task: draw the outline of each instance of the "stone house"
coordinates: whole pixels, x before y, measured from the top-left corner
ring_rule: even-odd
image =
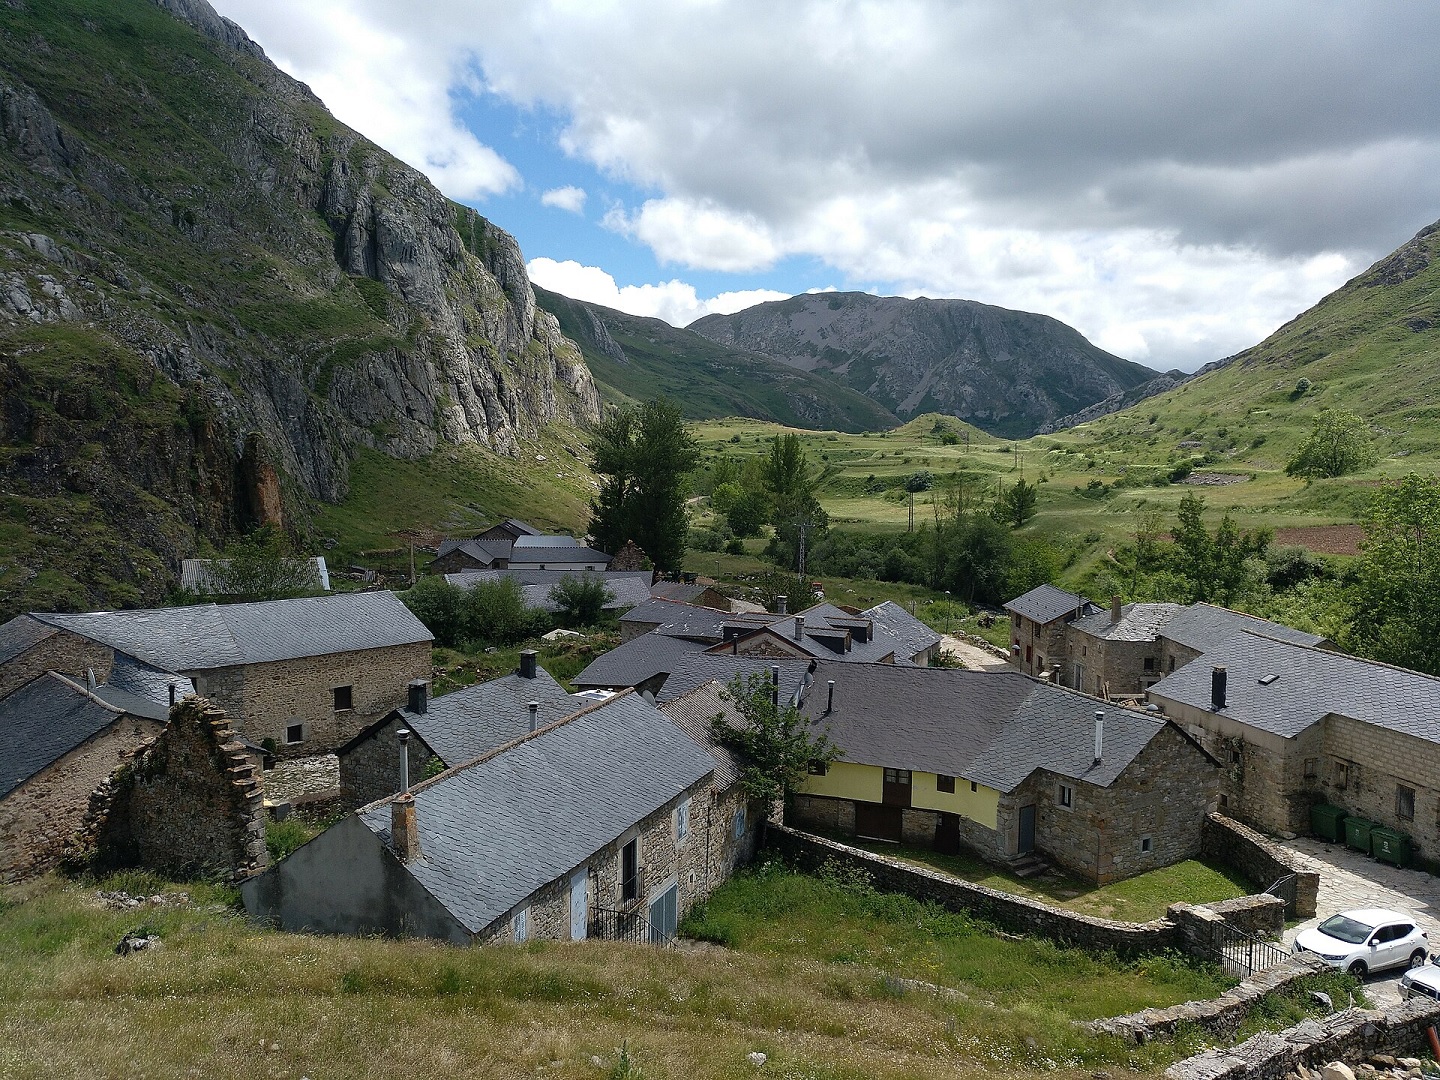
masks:
[[[40,674],[0,700],[0,881],[12,881],[51,869],[66,855],[89,810],[91,793],[164,729],[169,711],[168,692],[172,682],[180,695],[192,692],[189,681],[172,676],[162,685],[128,657],[116,664],[112,684],[88,685],[52,671]]]
[[[584,545],[571,536],[542,534],[517,537],[509,554],[508,566],[515,569],[556,570],[573,572],[604,571],[609,567],[612,558],[609,554]]]
[[[1264,830],[1280,833],[1309,831],[1309,808],[1323,801],[1411,836],[1415,854],[1431,863],[1440,862],[1440,679],[1333,651],[1243,632],[1220,642],[1149,689],[1147,697],[1221,760],[1220,804],[1225,813]]]
[[[578,710],[586,703],[569,695],[540,664],[533,649],[521,652],[519,669],[509,675],[466,687],[431,701],[424,680],[411,681],[407,703],[373,723],[338,750],[340,785],[345,804],[353,808],[365,805],[398,792],[398,731],[407,730],[408,775],[419,780],[443,768],[459,765]]]
[[[353,814],[241,888],[247,912],[291,931],[407,934],[463,943],[541,938],[576,940],[594,936],[666,940],[705,887],[707,837],[700,834],[694,806],[708,791],[716,765],[710,755],[661,712],[633,693],[625,693],[576,712]]]
[[[691,581],[678,581],[660,580],[653,582],[650,593],[655,598],[728,612],[732,610],[730,598],[712,585]]]
[[[9,640],[10,662],[0,667],[0,679],[11,679],[10,669],[31,670],[39,665],[82,678],[89,669],[105,682],[115,656],[123,654],[190,679],[196,692],[224,708],[237,731],[254,744],[270,743],[279,757],[307,756],[331,751],[404,701],[407,682],[430,675],[431,634],[391,592],[363,592],[253,603],[72,614],[30,613],[0,627],[0,640]]]
[[[512,544],[510,540],[488,540],[474,538],[441,541],[436,558],[429,563],[429,572],[433,574],[456,574],[477,571],[503,569],[509,565],[509,557]]]
[[[1094,604],[1078,595],[1063,591],[1052,585],[1044,584],[1007,603],[1005,607],[1011,622],[1011,638],[1010,663],[1023,673],[1039,677],[1046,675],[1066,658],[1067,624],[1099,610]]]
[[[953,852],[964,848],[994,862],[1010,862],[1022,870],[1039,855],[1086,879],[1102,883],[1192,857],[1200,851],[1201,824],[1215,803],[1218,763],[1178,726],[1140,710],[1103,708],[1104,702],[1020,674],[821,662],[796,688],[777,676],[777,693],[799,705],[816,733],[824,732],[843,754],[837,762],[816,766],[787,811],[787,824]]]

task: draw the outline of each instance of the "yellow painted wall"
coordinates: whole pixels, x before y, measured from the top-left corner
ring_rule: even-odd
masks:
[[[938,792],[936,773],[912,772],[911,798],[913,807],[959,814],[990,829],[996,828],[999,791],[981,785],[972,793],[969,781],[956,777],[954,793]],[[879,767],[842,761],[831,762],[826,776],[808,776],[800,789],[803,794],[836,797],[880,804],[883,798],[883,770]]]

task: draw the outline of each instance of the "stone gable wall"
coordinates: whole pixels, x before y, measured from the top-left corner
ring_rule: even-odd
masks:
[[[1059,663],[1062,667],[1062,681],[1070,677],[1064,670],[1067,653],[1068,622],[1061,618],[1047,624],[1036,624],[1033,620],[1019,616],[1012,615],[1011,643],[1019,647],[1018,653],[1012,648],[1008,658],[1011,664],[1027,674],[1043,676],[1052,664]],[[1031,660],[1027,663],[1025,659],[1027,646],[1031,651]]]
[[[52,670],[71,677],[83,685],[86,681],[87,671],[93,670],[98,684],[108,680],[113,661],[113,652],[110,648],[63,630],[56,630],[5,664],[0,666],[0,698],[5,696],[37,677]]]
[[[303,757],[329,752],[343,745],[370,724],[406,702],[408,682],[432,675],[431,654],[428,642],[212,670],[195,675],[196,691],[224,708],[243,737],[257,744],[272,738],[279,758]],[[338,711],[334,708],[333,687],[352,686],[353,708]],[[297,721],[304,725],[304,740],[297,744],[286,744],[286,728]]]
[[[1096,696],[1140,694],[1145,684],[1160,680],[1162,663],[1160,646],[1152,641],[1110,640],[1072,631],[1068,635],[1065,658],[1067,670],[1063,672],[1067,685],[1073,682],[1073,667],[1076,662],[1083,666],[1085,686],[1077,688]],[[1152,670],[1147,671],[1143,663],[1147,657],[1154,661]]]
[[[18,787],[0,802],[0,882],[12,882],[55,868],[68,854],[75,837],[82,831],[93,791],[133,757],[138,750],[159,735],[163,727],[158,721],[122,714],[114,723]]]
[[[1323,755],[1318,760],[1318,776],[1310,782],[1317,801],[1326,801],[1411,836],[1413,853],[1431,863],[1440,861],[1440,744],[1341,716],[1331,715],[1322,724]],[[1396,790],[1401,784],[1414,792],[1412,819],[1398,817]],[[1333,786],[1335,760],[1353,762],[1347,785],[1342,789]]]
[[[262,784],[222,710],[204,699],[190,697],[173,707],[165,730],[92,795],[85,838],[93,844],[96,864],[103,867],[136,865],[178,878],[222,871],[240,879],[263,870],[267,863]]]
[[[339,770],[341,797],[345,809],[354,809],[396,793],[399,785],[399,743],[397,732],[407,724],[397,715],[364,740],[339,757]],[[410,783],[414,785],[425,779],[431,762],[440,760],[418,735],[412,732],[408,745]]]

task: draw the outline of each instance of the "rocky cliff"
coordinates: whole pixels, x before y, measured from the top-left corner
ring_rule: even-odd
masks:
[[[857,293],[807,294],[760,305],[729,315],[710,315],[692,324],[690,329],[721,344],[758,353],[800,369],[831,374],[904,419],[932,411],[954,415],[994,434],[1013,437],[1032,435],[1048,422],[1126,391],[1156,376],[1156,372],[1098,349],[1074,329],[1052,318],[961,300],[906,299]]]
[[[586,424],[598,418],[598,395],[579,351],[535,301],[515,239],[469,209],[447,201],[424,177],[333,119],[308,89],[277,70],[243,31],[200,0],[8,0],[0,11],[0,616],[18,607],[155,600],[202,537],[218,542],[256,521],[303,517],[308,500],[339,501],[347,492],[349,459],[362,446],[403,458],[422,458],[444,443],[476,444],[506,455],[551,421]]]

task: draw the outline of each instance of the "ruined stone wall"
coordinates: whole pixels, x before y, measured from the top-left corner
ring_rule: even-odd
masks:
[[[276,755],[282,758],[302,757],[334,751],[376,720],[405,703],[409,681],[420,678],[428,679],[432,672],[430,647],[426,642],[206,671],[193,676],[197,692],[224,707],[240,734],[254,743],[274,739]],[[334,687],[351,686],[352,708],[337,710],[334,706]],[[302,741],[287,744],[287,727],[302,724]]]
[[[183,877],[222,872],[240,879],[263,870],[267,863],[262,784],[222,710],[204,699],[189,697],[174,707],[164,731],[92,795],[86,831],[99,866],[139,866],[172,876]]]
[[[1319,882],[1319,872],[1307,869],[1285,848],[1250,828],[1222,814],[1214,813],[1208,815],[1202,827],[1202,856],[1237,870],[1257,889],[1264,889],[1293,874],[1296,880],[1296,918],[1306,919],[1315,916]]]
[[[113,661],[113,651],[108,647],[63,630],[56,630],[0,667],[0,697],[4,697],[21,686],[50,670],[69,676],[84,685],[88,672],[93,670],[97,682],[102,684],[108,680]]]
[[[1440,744],[1333,714],[1323,721],[1321,741],[1324,754],[1319,757],[1314,790],[1318,799],[1338,805],[1354,813],[1411,836],[1413,854],[1430,862],[1440,861]],[[1410,817],[1401,817],[1396,790],[1402,786],[1412,792]],[[1348,764],[1345,787],[1336,786],[1335,762]]]
[[[342,801],[346,809],[354,809],[398,792],[400,746],[397,733],[407,722],[398,714],[368,737],[339,755],[339,775]],[[408,745],[409,775],[412,786],[425,779],[432,763],[440,760],[416,733],[412,733]]]
[[[160,722],[123,714],[110,726],[16,788],[0,802],[0,882],[11,882],[52,869],[66,856],[75,837],[82,831],[93,791],[131,758],[142,746],[159,735],[163,726]]]

